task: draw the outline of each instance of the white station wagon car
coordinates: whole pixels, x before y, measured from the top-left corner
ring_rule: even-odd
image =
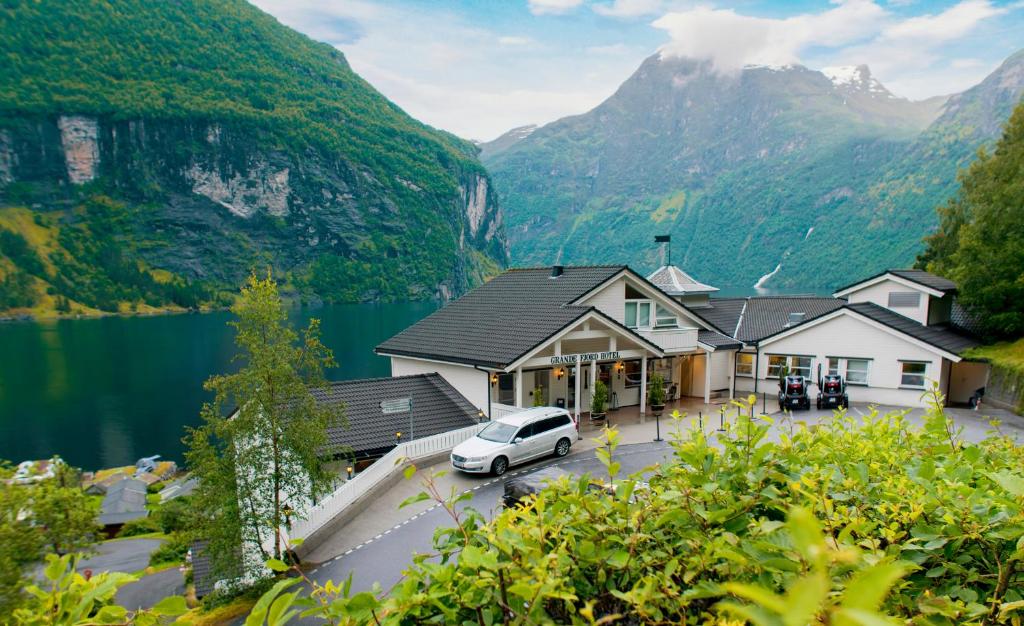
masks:
[[[472,438],[456,446],[450,455],[453,467],[464,472],[477,473],[491,472],[500,477],[510,466],[548,455],[566,456],[578,435],[575,422],[566,410],[552,407],[536,407],[495,419]]]

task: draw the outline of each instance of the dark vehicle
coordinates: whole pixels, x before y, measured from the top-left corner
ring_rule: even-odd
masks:
[[[568,473],[556,467],[542,469],[519,477],[509,479],[505,481],[502,503],[505,508],[511,508],[525,503],[528,497],[536,494]],[[613,484],[606,483],[598,479],[592,479],[587,487],[590,491],[614,495],[626,482],[619,480]],[[630,498],[631,502],[635,501],[636,492],[649,489],[648,483],[642,481],[638,481],[633,484],[633,494]]]
[[[511,508],[523,502],[528,496],[536,494],[548,486],[549,482],[556,481],[567,473],[557,468],[546,468],[504,481],[504,492],[502,498],[502,503],[505,508]]]
[[[977,389],[968,400],[968,406],[976,411],[981,404],[985,393],[985,387]]]
[[[841,375],[829,374],[819,378],[818,386],[818,393],[816,401],[817,409],[837,407],[835,408],[849,408],[849,402],[845,382]]]
[[[796,375],[789,375],[780,381],[779,404],[780,410],[787,409],[800,409],[809,410],[810,406],[810,401],[808,393],[808,386],[806,377]]]

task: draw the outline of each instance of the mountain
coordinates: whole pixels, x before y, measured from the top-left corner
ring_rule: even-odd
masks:
[[[918,102],[895,97],[862,66],[815,71],[801,66],[750,66],[729,74],[712,70],[711,62],[656,55],[649,58],[611,97],[591,111],[545,125],[500,151],[484,154],[484,162],[494,178],[505,213],[513,259],[518,264],[625,262],[648,268],[659,262],[652,235],[673,233],[673,260],[705,282],[746,289],[763,279],[761,287],[818,292],[888,265],[909,265],[920,248],[920,238],[937,223],[933,210],[955,184],[956,169],[978,146],[996,136],[1014,98],[1020,98],[1022,54],[1016,54],[973,92]]]
[[[526,125],[519,127],[513,128],[495,139],[487,142],[480,142],[476,144],[480,149],[480,159],[492,157],[506,150],[527,137],[537,129],[537,125]]]
[[[291,30],[243,0],[179,0],[168,2],[72,0],[42,3],[17,0],[0,5],[0,288],[7,289],[7,307],[84,310],[168,307],[222,302],[252,268],[273,267],[291,290],[308,298],[347,301],[450,297],[465,291],[507,263],[507,244],[493,186],[472,144],[413,120],[352,71],[341,52]]]

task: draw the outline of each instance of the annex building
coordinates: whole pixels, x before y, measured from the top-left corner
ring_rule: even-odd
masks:
[[[965,360],[962,353],[976,345],[965,314],[956,303],[956,286],[948,280],[917,270],[891,270],[837,290],[831,297],[793,296],[712,297],[717,289],[696,280],[676,266],[663,266],[645,278],[627,266],[555,266],[544,268],[510,269],[379,345],[375,352],[390,358],[393,377],[436,372],[478,409],[491,417],[510,407],[534,406],[534,394],[542,393],[541,404],[564,407],[578,415],[588,412],[593,383],[600,378],[608,387],[611,407],[636,406],[645,413],[648,382],[655,371],[664,377],[668,399],[730,397],[751,392],[775,394],[780,366],[816,381],[819,372],[844,375],[852,401],[913,406],[922,404],[922,393],[935,381],[951,403],[962,403],[987,380],[988,365]]]

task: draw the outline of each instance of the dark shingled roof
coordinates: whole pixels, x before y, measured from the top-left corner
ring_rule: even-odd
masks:
[[[733,336],[736,330],[737,323],[747,302],[747,298],[710,298],[708,306],[696,307],[687,307],[692,313],[728,336]]]
[[[750,298],[745,309],[736,338],[745,342],[755,342],[795,324],[791,324],[791,314],[804,313],[802,323],[828,313],[844,305],[845,301],[830,297],[800,296],[760,296]]]
[[[756,343],[762,339],[786,329],[791,323],[790,314],[803,313],[802,323],[830,312],[844,305],[846,301],[830,297],[804,296],[754,296],[745,298],[710,298],[711,308],[690,308],[691,312],[699,316],[726,334],[745,343]]]
[[[499,368],[503,368],[590,311],[592,307],[566,306],[627,268],[623,266],[591,266],[587,267],[565,267],[562,276],[551,278],[551,267],[508,270],[377,346],[377,353],[425,358]]]
[[[889,273],[936,290],[945,292],[957,290],[957,285],[951,280],[935,275],[923,270],[915,269],[891,269]]]
[[[935,290],[945,292],[955,292],[958,286],[951,280],[935,275],[923,270],[913,269],[890,269],[836,289],[834,293],[839,293],[862,283],[890,274]]]
[[[206,555],[205,550],[209,542],[206,540],[194,540],[191,545],[191,561],[195,594],[199,600],[213,591],[216,581],[212,571],[211,559]]]
[[[958,300],[954,299],[951,308],[951,324],[971,335],[980,335],[982,331],[980,323],[976,317],[970,311],[960,304]]]
[[[704,344],[717,348],[742,348],[742,343],[725,335],[715,331],[709,330],[698,330],[698,341]]]
[[[392,449],[396,442],[396,432],[403,432],[403,442],[410,436],[410,413],[382,414],[380,402],[387,399],[412,398],[413,436],[417,439],[473,425],[479,422],[479,410],[437,373],[429,373],[395,377],[334,382],[324,390],[315,390],[314,395],[321,402],[343,403],[346,422],[345,426],[332,427],[328,431],[329,444],[333,447],[344,446],[350,449],[359,457],[373,456]],[[486,374],[479,372],[480,386],[487,385]]]
[[[941,325],[925,326],[917,321],[870,302],[847,304],[847,308],[909,336],[933,346],[954,354],[959,354],[980,344],[976,340],[965,333],[949,326]]]

